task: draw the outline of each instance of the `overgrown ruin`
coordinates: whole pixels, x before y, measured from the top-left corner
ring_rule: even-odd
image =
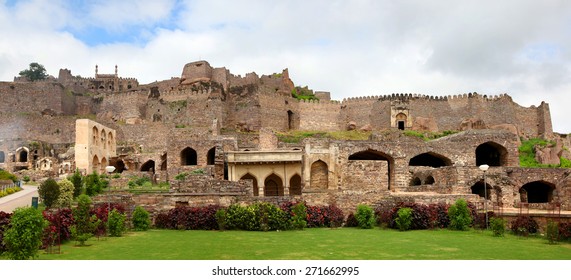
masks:
[[[119,78],[117,67],[114,74],[99,74],[97,65],[94,78],[74,77],[68,69],[60,70],[59,77],[37,82],[16,81],[0,82],[0,167],[35,180],[66,175],[78,168],[85,172],[103,172],[106,165],[114,166],[121,177],[112,179],[111,184],[117,186],[126,185],[129,176],[149,176],[156,182],[171,182],[168,193],[134,194],[127,191],[115,191],[112,197],[143,205],[154,212],[181,205],[231,204],[236,202],[302,200],[315,204],[335,204],[349,213],[361,202],[372,205],[386,199],[423,202],[452,202],[460,197],[482,204],[485,188],[490,209],[518,208],[552,210],[571,210],[571,180],[569,168],[520,168],[518,148],[522,139],[541,138],[558,142],[553,151],[538,150],[549,163],[556,164],[560,157],[571,158],[567,149],[571,144],[566,135],[553,133],[549,105],[543,102],[537,106],[521,107],[506,94],[491,96],[473,93],[450,96],[429,96],[409,93],[350,98],[339,101],[330,100],[328,92],[315,92],[316,100],[301,101],[291,95],[295,88],[287,70],[269,75],[248,74],[243,77],[231,74],[226,68],[213,68],[205,60],[186,64],[180,77],[142,85],[135,78]],[[280,141],[279,133],[314,131],[322,132],[294,141]],[[347,140],[342,137],[323,137],[324,133],[350,131],[365,135],[365,140]],[[444,137],[426,141],[407,132],[441,133]],[[485,185],[478,165],[490,165]],[[80,149],[95,146],[103,150],[82,154]],[[80,142],[78,129],[85,130],[88,141]],[[190,174],[183,178],[174,178],[180,174]]]

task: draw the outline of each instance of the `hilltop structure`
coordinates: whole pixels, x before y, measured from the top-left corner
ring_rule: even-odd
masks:
[[[85,172],[104,172],[105,165],[113,165],[122,176],[111,184],[126,184],[127,175],[149,176],[158,181],[169,181],[172,187],[168,194],[144,195],[127,194],[134,203],[143,204],[153,212],[181,205],[229,204],[235,202],[302,200],[316,204],[334,204],[351,212],[360,203],[374,204],[387,200],[449,203],[460,197],[478,203],[483,202],[486,193],[488,202],[495,207],[571,210],[571,176],[568,168],[520,168],[518,148],[522,139],[539,138],[553,140],[557,145],[544,149],[536,148],[540,161],[558,164],[561,157],[571,158],[563,146],[571,146],[566,136],[552,132],[549,104],[543,102],[537,106],[521,107],[506,94],[491,96],[474,93],[446,96],[429,96],[409,93],[330,100],[329,92],[314,92],[311,100],[299,100],[287,69],[270,75],[247,74],[243,77],[232,74],[225,68],[213,68],[206,60],[186,64],[180,77],[144,85],[132,78],[121,78],[117,74],[103,75],[96,70],[94,78],[73,77],[70,70],[62,69],[57,79],[40,82],[0,82],[0,167],[38,180],[50,176],[65,175],[78,168]],[[312,136],[297,141],[280,141],[279,134],[297,131],[320,131]],[[357,131],[368,137],[362,140],[348,140],[341,137],[323,137],[328,132],[334,132]],[[449,135],[428,141],[412,136],[413,132]],[[478,166],[489,165],[486,184]],[[193,174],[185,180],[174,178],[180,174]],[[90,146],[93,150],[83,153]]]

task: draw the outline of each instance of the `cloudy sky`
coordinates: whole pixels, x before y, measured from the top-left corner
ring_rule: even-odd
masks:
[[[270,74],[288,68],[294,84],[331,92],[333,99],[341,100],[346,97],[404,93],[418,93],[432,95],[446,95],[473,92],[491,95],[509,93],[518,104],[525,106],[538,105],[543,101],[550,104],[555,132],[571,133],[571,122],[567,121],[567,111],[571,106],[571,75],[571,1],[480,0],[476,1],[334,1],[312,1],[308,0],[272,1],[108,0],[83,1],[79,0],[0,0],[0,81],[10,81],[31,62],[43,64],[51,75],[57,76],[59,68],[69,68],[75,76],[92,77],[97,63],[100,73],[112,73],[118,64],[120,76],[137,78],[141,84],[180,76],[184,63],[206,59],[213,67],[227,67],[232,73],[243,75],[247,73]]]

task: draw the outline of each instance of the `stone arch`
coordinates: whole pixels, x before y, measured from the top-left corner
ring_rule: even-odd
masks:
[[[215,163],[215,161],[216,147],[214,147],[209,150],[208,149],[207,156],[207,165],[214,165]]]
[[[435,183],[435,180],[433,176],[430,175],[426,177],[424,181],[424,184],[427,185],[431,185]]]
[[[153,172],[154,174],[155,168],[155,161],[153,160],[148,160],[142,165],[140,171],[145,172]]]
[[[108,164],[107,160],[104,156],[101,160],[101,164],[100,168],[101,168],[100,172],[103,173],[107,172],[105,170],[105,169]]]
[[[118,173],[122,173],[126,168],[124,161],[121,159],[117,159],[113,161],[113,160],[110,161],[110,165],[114,166],[117,169],[113,172]]]
[[[477,181],[474,185],[471,186],[471,193],[479,195],[481,197],[489,200],[492,193],[492,186],[488,183],[485,184],[486,188],[484,192],[484,184],[483,180],[479,180],[481,181]]]
[[[401,112],[402,113],[398,113],[395,117],[395,126],[400,130],[405,130],[405,129],[407,122],[407,115]]]
[[[311,164],[310,179],[310,185],[312,189],[328,189],[328,165],[324,162],[320,160],[318,160]]]
[[[0,151],[0,163],[4,163],[5,161],[5,155],[4,151]]]
[[[107,149],[107,135],[105,129],[102,129],[101,132],[101,140],[100,142],[103,148],[103,149]]]
[[[21,147],[16,150],[16,157],[15,161],[20,162],[28,162],[29,149],[25,147]]]
[[[181,151],[180,156],[181,161],[181,165],[197,165],[197,154],[195,150],[189,147],[187,147]]]
[[[534,203],[547,203],[552,202],[554,194],[555,186],[554,184],[541,180],[540,181],[536,181],[525,184],[519,190],[521,202]]]
[[[428,153],[424,153],[417,155],[409,160],[409,166],[424,166],[438,168],[436,167],[450,166],[452,165],[452,161],[448,158],[439,154],[432,152],[426,152]]]
[[[92,171],[97,172],[100,170],[100,163],[99,158],[95,155],[92,160]]]
[[[388,181],[389,183],[387,189],[391,190],[394,183],[393,181],[394,175],[394,159],[389,155],[379,151],[368,149],[368,150],[357,152],[349,156],[347,160],[368,160],[383,161],[387,161],[388,167]]]
[[[253,195],[255,196],[259,196],[259,191],[257,178],[251,174],[249,173],[248,173],[244,175],[239,179],[242,180],[246,180],[248,179],[253,181]]]
[[[92,144],[97,146],[98,144],[99,146],[99,131],[97,127],[95,126],[93,126],[92,129]]]
[[[420,179],[419,177],[416,177],[412,178],[409,184],[409,186],[420,186],[422,184]]]
[[[288,119],[288,130],[291,130],[295,128],[294,122],[294,118],[295,114],[294,115],[293,111],[289,110],[287,112],[288,117],[287,121]]]
[[[112,132],[109,132],[107,137],[108,145],[107,145],[109,150],[111,150],[111,151],[115,149],[113,143],[114,145],[114,138]]]
[[[290,178],[289,187],[289,192],[290,196],[293,195],[300,195],[302,194],[301,183],[301,177],[299,174],[295,174]]]
[[[490,166],[505,166],[507,163],[507,158],[508,154],[507,149],[503,146],[497,143],[491,141],[482,144],[477,147],[475,153],[476,151],[476,167],[481,165],[486,164]]]
[[[279,176],[275,174],[272,174],[267,177],[266,178],[264,182],[264,196],[283,196],[284,194],[284,189],[283,185],[282,180]]]

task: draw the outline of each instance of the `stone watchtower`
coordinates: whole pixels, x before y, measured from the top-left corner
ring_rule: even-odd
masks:
[[[183,71],[181,75],[181,82],[180,80],[181,85],[189,85],[196,82],[207,82],[211,81],[213,73],[213,69],[207,61],[198,61],[196,62],[189,63],[184,66]]]

